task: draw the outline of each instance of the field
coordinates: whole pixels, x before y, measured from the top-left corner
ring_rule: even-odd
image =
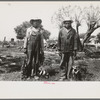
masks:
[[[0,47],[0,80],[3,81],[22,81],[21,78],[21,67],[23,63],[24,57],[25,59],[25,54],[23,52],[16,48],[4,48]],[[90,58],[86,56],[85,56],[84,52],[79,52],[77,55],[77,57],[75,61],[78,62],[79,62],[80,67],[83,69],[82,74],[82,80],[80,81],[99,81],[100,79],[100,59],[98,58]],[[44,66],[45,64],[44,68],[49,71],[50,75],[50,77],[48,78],[42,77],[41,76],[39,80],[36,80],[33,78],[29,80],[26,81],[59,81],[61,74],[63,74],[63,71],[60,70],[59,65],[60,61],[60,57],[57,53],[53,51],[54,52],[48,51],[50,52],[46,51],[45,52],[45,59]],[[67,81],[66,79],[65,81]]]

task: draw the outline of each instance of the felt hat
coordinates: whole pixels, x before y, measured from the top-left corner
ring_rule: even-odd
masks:
[[[42,22],[42,20],[40,19],[31,19],[30,22],[32,25],[35,21],[36,22],[39,24],[43,23]]]
[[[69,18],[71,17],[66,17],[63,22],[63,23],[67,22],[70,23],[74,22]]]

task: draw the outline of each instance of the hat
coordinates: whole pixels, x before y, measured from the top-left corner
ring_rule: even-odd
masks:
[[[72,23],[73,21],[68,17],[66,17],[63,22],[63,23],[68,22]]]
[[[34,21],[35,22],[36,22],[40,24],[42,23],[42,20],[40,19],[31,19],[30,22],[32,25]]]
[[[42,23],[42,20],[40,19],[35,19],[36,22],[40,24]]]
[[[32,24],[34,20],[35,19],[31,19],[30,22],[30,24]]]

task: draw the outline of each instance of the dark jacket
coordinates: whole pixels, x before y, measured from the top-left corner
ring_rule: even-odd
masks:
[[[68,30],[64,27],[60,29],[62,30],[59,31],[58,42],[58,50],[62,52],[70,52],[76,50],[78,50],[79,49],[78,44],[78,35],[75,30],[76,29],[71,28]]]

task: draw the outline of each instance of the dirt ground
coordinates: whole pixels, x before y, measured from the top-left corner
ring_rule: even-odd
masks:
[[[0,48],[0,80],[3,81],[22,81],[21,78],[21,68],[25,54],[23,52],[16,48]],[[82,74],[82,80],[80,81],[99,81],[100,79],[100,59],[98,58],[92,58],[86,57],[84,53],[82,52],[81,52],[77,54],[77,57],[75,61],[78,62],[79,62],[80,67],[83,69]],[[57,53],[53,51],[54,52],[49,52],[45,51],[45,59],[44,66],[45,64],[44,68],[48,70],[50,73],[49,78],[45,78],[44,76],[40,77],[40,79],[38,80],[36,80],[33,78],[29,80],[26,81],[59,81],[61,74],[63,73],[61,69],[60,71],[59,65],[60,61],[60,57]],[[65,81],[67,81],[66,79]]]

